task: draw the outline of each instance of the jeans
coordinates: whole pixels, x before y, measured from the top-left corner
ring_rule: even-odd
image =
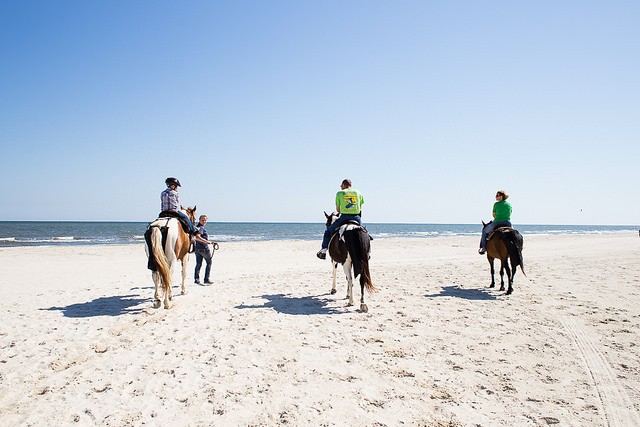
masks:
[[[486,245],[487,237],[491,232],[497,228],[506,226],[511,227],[512,225],[510,221],[499,221],[497,222],[491,221],[483,228],[481,237],[480,246],[481,249],[486,249]]]
[[[210,278],[210,274],[212,261],[212,252],[207,248],[202,249],[196,249],[195,253],[196,259],[196,263],[194,277],[195,281],[199,280],[199,275],[202,265],[203,258],[206,263],[204,279],[205,282],[208,282]]]
[[[342,214],[337,218],[335,222],[328,227],[327,228],[324,233],[322,244],[322,249],[327,249],[332,235],[340,226],[350,221],[356,221],[360,225],[362,225],[361,216],[356,214]]]
[[[177,211],[178,215],[188,224],[190,230],[190,234],[193,235],[197,234],[198,230],[197,230],[188,216],[182,211]]]

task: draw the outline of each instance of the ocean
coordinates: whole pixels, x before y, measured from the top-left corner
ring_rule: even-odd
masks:
[[[144,233],[148,224],[144,222],[111,222],[31,221],[27,222],[9,221],[0,221],[0,247],[56,245],[135,244],[144,242]],[[305,240],[321,240],[325,227],[323,223],[270,223],[210,222],[206,225],[211,239],[219,242],[284,240],[288,239]],[[416,224],[364,223],[373,238],[435,238],[449,236],[480,236],[481,224]],[[523,235],[532,234],[542,235],[555,234],[606,234],[611,233],[638,232],[639,226],[581,225],[535,225],[513,224]]]

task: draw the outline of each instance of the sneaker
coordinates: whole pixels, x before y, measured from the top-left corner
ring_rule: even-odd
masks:
[[[199,285],[202,283],[198,280],[200,279],[196,279],[195,278],[194,283]]]
[[[323,260],[326,259],[326,255],[327,249],[321,249],[317,254],[317,256],[318,258]]]
[[[478,251],[478,252],[480,255],[484,255],[486,252],[486,250],[482,248],[481,247]]]
[[[205,280],[204,283],[205,284],[212,284],[214,283],[209,280]]]

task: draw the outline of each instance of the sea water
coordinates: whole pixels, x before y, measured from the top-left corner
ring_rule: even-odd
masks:
[[[115,244],[132,244],[144,242],[144,236],[148,223],[144,222],[111,222],[31,221],[27,222],[11,221],[0,221],[0,247],[52,245]],[[210,239],[221,242],[283,240],[291,239],[300,240],[321,240],[325,227],[324,223],[279,223],[257,222],[210,222],[206,226]],[[364,223],[373,238],[434,238],[450,236],[480,236],[481,224],[405,224],[383,223]],[[639,226],[584,225],[535,225],[513,224],[523,234],[599,234],[633,232],[638,233]]]

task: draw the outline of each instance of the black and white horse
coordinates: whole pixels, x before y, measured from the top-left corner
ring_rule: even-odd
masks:
[[[370,294],[377,291],[372,281],[369,270],[370,237],[367,231],[363,227],[356,223],[347,223],[340,227],[331,238],[329,245],[328,252],[332,262],[333,278],[331,294],[336,294],[336,273],[338,263],[342,264],[347,281],[347,290],[348,306],[353,306],[353,280],[359,276],[361,291],[360,312],[368,312],[368,308],[364,301],[364,292],[365,288]],[[338,214],[334,213],[329,215],[325,212],[327,220],[326,225],[328,227],[338,218]]]

